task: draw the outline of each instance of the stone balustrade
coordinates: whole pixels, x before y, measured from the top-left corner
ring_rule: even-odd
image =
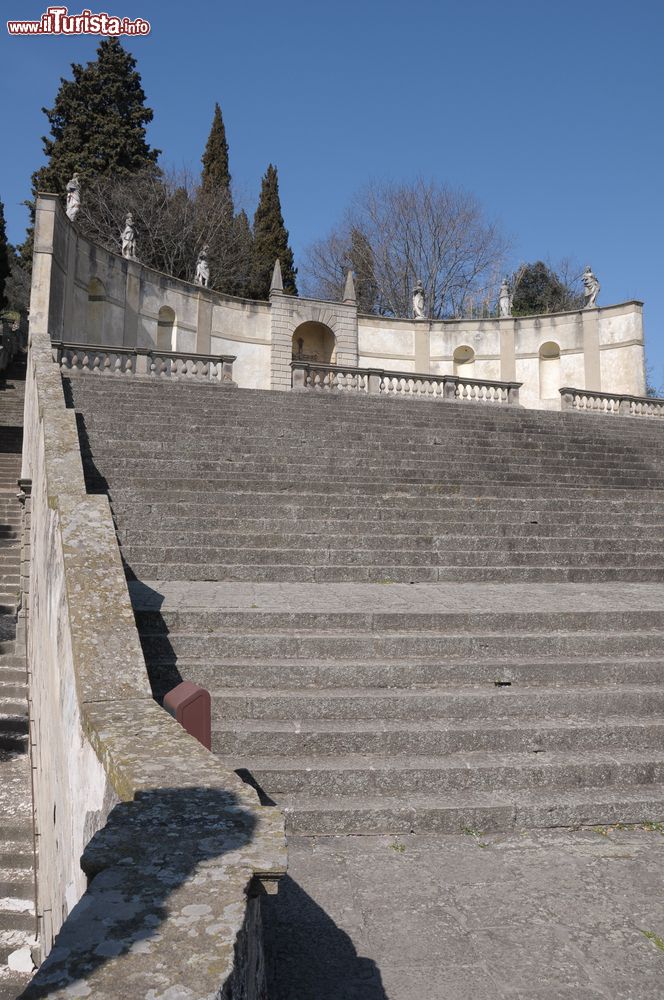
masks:
[[[561,395],[561,410],[566,411],[571,411],[601,413],[625,416],[664,417],[664,399],[585,390],[571,387],[564,387],[559,390]]]
[[[204,355],[187,352],[174,352],[118,347],[109,347],[52,342],[53,358],[63,373],[78,371],[97,374],[149,376],[163,378],[173,377],[189,379],[193,378],[233,385],[233,364],[235,356],[220,356]]]
[[[317,364],[294,359],[291,363],[292,375],[292,389],[297,390],[346,391],[410,398],[442,399],[450,401],[469,401],[518,405],[520,383],[474,379],[457,376],[396,372],[372,368],[365,369],[351,366]]]

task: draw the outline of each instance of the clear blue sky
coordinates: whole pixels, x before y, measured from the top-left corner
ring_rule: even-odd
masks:
[[[662,248],[664,193],[663,65],[664,5],[656,0],[542,3],[537,0],[428,0],[407,4],[387,0],[259,2],[155,2],[151,0],[89,0],[69,5],[72,14],[85,7],[150,20],[152,35],[123,42],[136,55],[148,101],[156,114],[148,136],[166,164],[198,166],[216,100],[222,105],[234,177],[252,212],[262,173],[270,160],[278,165],[284,214],[296,256],[335,223],[355,190],[371,177],[405,179],[421,174],[469,188],[515,239],[514,262],[570,256],[592,265],[601,282],[603,304],[634,298],[644,299],[648,356],[656,384],[664,384],[664,264]],[[12,242],[23,238],[30,173],[43,162],[40,139],[47,127],[40,107],[51,104],[61,76],[69,76],[71,62],[93,59],[98,40],[76,37],[8,38],[4,24],[0,50],[4,84],[1,192]],[[39,18],[47,3],[4,0],[4,17]]]

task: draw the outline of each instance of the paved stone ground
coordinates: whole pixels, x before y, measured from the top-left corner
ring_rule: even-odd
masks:
[[[290,838],[290,873],[278,898],[268,900],[265,916],[271,1000],[633,1000],[661,1000],[664,995],[664,826],[655,829],[551,831],[485,836],[471,830],[465,836],[352,837]]]

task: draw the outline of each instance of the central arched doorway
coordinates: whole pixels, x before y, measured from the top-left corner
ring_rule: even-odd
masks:
[[[329,327],[322,323],[315,321],[308,321],[301,324],[295,329],[292,339],[292,359],[312,362],[320,364],[336,364],[336,339]]]

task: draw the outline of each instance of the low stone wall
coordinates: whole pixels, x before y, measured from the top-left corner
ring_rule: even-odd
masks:
[[[58,204],[40,202],[37,210],[24,433],[23,477],[32,480],[30,612],[28,643],[35,740],[35,801],[39,859],[38,900],[43,953],[51,953],[23,997],[176,1000],[264,996],[259,904],[260,893],[272,889],[285,869],[285,842],[280,811],[261,807],[254,791],[228,772],[153,701],[127,589],[107,497],[86,495],[74,411],[66,409],[58,365],[53,363],[50,338],[61,329],[57,273],[66,224]]]

